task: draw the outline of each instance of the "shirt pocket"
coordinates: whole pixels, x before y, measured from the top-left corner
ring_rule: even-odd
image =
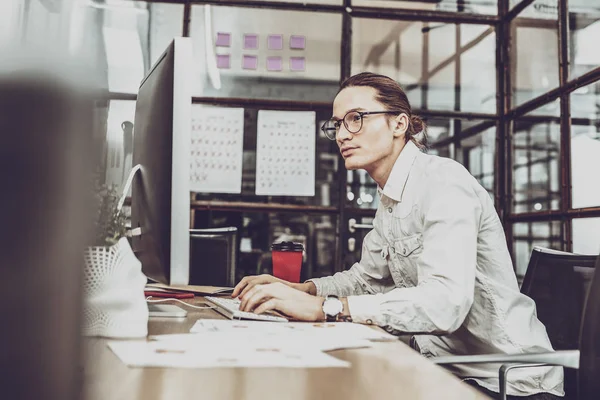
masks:
[[[422,236],[419,232],[419,234],[415,234],[394,240],[394,247],[395,253],[402,257],[407,257],[418,254],[422,246]]]
[[[415,211],[413,211],[416,206],[416,204],[411,204],[407,202],[402,202],[404,203],[399,203],[394,206],[393,208],[392,217],[397,220],[403,220],[410,216]]]
[[[419,215],[419,208],[418,204],[399,203],[395,208],[390,222],[392,226],[391,230],[394,237],[398,239],[408,237],[413,235],[417,232],[422,232],[422,223],[418,217]]]

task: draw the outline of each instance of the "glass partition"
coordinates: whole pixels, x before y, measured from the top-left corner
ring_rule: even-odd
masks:
[[[133,137],[135,110],[135,101],[111,100],[105,108],[103,103],[96,110],[98,133],[95,137],[96,148],[100,156],[97,170],[99,175],[100,182],[104,183],[108,186],[114,186],[119,191],[126,180],[132,167],[132,157],[133,143],[126,143],[126,141],[131,141]]]
[[[343,0],[308,0],[310,1],[304,0],[262,0],[267,2],[282,3],[287,3],[307,5],[341,5],[343,4]]]
[[[14,0],[12,1],[8,1],[0,2],[0,47],[7,46],[13,46],[20,43],[21,32],[24,16],[24,0]]]
[[[488,192],[493,199],[494,191],[495,150],[496,140],[496,127],[486,129],[482,132],[461,141],[460,150],[462,153],[462,163]]]
[[[560,125],[559,118],[550,115],[542,116],[537,116],[533,113],[517,119],[513,124],[512,143],[512,182],[513,200],[512,209],[514,213],[532,212],[547,210],[555,210],[560,208]]]
[[[579,208],[600,206],[600,186],[596,183],[598,179],[597,175],[600,170],[600,113],[598,106],[600,99],[600,87],[597,82],[583,87],[570,94],[572,115],[571,124],[571,174],[572,208]]]
[[[428,0],[415,1],[409,0],[352,0],[352,6],[366,6],[392,8],[413,9],[417,10],[438,11],[444,11],[468,13],[479,14],[488,14],[493,15],[497,14],[498,6],[498,0],[438,0],[434,1]]]
[[[338,245],[336,233],[338,218],[334,215],[310,215],[298,213],[253,213],[210,211],[196,211],[194,227],[199,228],[222,227],[234,226],[238,228],[239,245],[239,259],[236,275],[236,283],[244,276],[266,273],[272,274],[272,267],[270,246],[273,242],[286,241],[302,242],[305,249],[301,274],[301,281],[311,278],[332,275],[335,271],[335,250]]]
[[[341,35],[341,14],[215,6],[192,6],[191,35],[194,47],[195,67],[198,79],[193,86],[193,94],[197,96],[332,102],[339,86]]]
[[[572,220],[573,240],[573,252],[581,254],[597,255],[600,254],[600,218],[577,218]]]
[[[257,135],[257,123],[258,109],[252,109],[246,108],[244,112],[244,132],[242,174],[242,194],[208,193],[196,193],[196,200],[246,201],[269,203],[273,202],[287,204],[325,206],[335,206],[339,200],[339,192],[336,175],[339,167],[339,151],[336,143],[326,138],[321,132],[319,123],[332,116],[330,110],[317,112],[316,119],[316,148],[315,171],[315,196],[269,196],[255,195],[256,191]]]
[[[153,65],[166,49],[174,37],[178,37],[183,35],[183,4],[153,3],[149,5],[150,15],[150,37],[149,41],[150,49],[150,64]]]
[[[495,32],[493,27],[477,25],[437,23],[356,18],[353,20],[352,55],[352,74],[368,71],[384,74],[395,79],[403,86],[414,109],[427,109],[495,113],[496,109],[495,56]]]
[[[558,51],[558,30],[556,1],[553,6],[546,7],[549,3],[545,0],[536,0],[521,12],[511,23],[512,52],[510,56],[512,60],[511,72],[512,76],[512,102],[513,106],[521,104],[559,86]]]
[[[89,27],[98,31],[101,39],[100,44],[105,52],[107,67],[108,90],[112,92],[137,93],[139,85],[150,66],[148,39],[149,19],[149,11],[147,2],[125,1],[119,1],[100,6],[90,6],[96,15],[95,21],[101,21]]]
[[[574,79],[599,66],[600,66],[600,52],[598,52],[598,39],[600,36],[600,3],[596,2],[583,2],[569,1],[569,27],[570,49],[570,79]]]

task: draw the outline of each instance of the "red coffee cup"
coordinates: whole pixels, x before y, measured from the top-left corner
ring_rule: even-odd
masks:
[[[271,244],[272,256],[273,275],[278,278],[290,282],[299,283],[301,270],[304,246],[300,243],[294,242],[285,242],[275,243]]]

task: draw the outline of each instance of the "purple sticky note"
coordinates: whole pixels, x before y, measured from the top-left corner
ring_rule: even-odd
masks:
[[[282,50],[283,48],[283,35],[277,34],[279,35],[268,35],[268,49],[273,50]]]
[[[305,58],[303,57],[290,57],[290,70],[293,71],[304,71],[305,69]]]
[[[227,55],[218,55],[216,56],[217,66],[220,69],[229,69],[230,67],[230,55],[226,54]]]
[[[303,36],[291,35],[290,40],[290,49],[298,49],[300,50],[305,49],[305,37]]]
[[[230,33],[225,33],[219,32],[218,31],[216,40],[215,45],[221,47],[230,47],[230,41],[231,37]]]
[[[267,57],[267,70],[270,71],[281,71],[283,67],[282,66],[282,58],[280,57]]]
[[[256,34],[245,34],[244,37],[244,49],[258,49],[258,35]]]
[[[258,65],[258,60],[257,56],[251,55],[243,55],[242,61],[242,65],[243,69],[254,70],[256,70]]]

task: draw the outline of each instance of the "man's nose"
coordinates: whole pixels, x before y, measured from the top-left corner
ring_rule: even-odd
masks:
[[[345,125],[342,123],[339,128],[336,134],[336,138],[339,143],[343,142],[343,141],[351,138],[353,134],[349,132]]]

